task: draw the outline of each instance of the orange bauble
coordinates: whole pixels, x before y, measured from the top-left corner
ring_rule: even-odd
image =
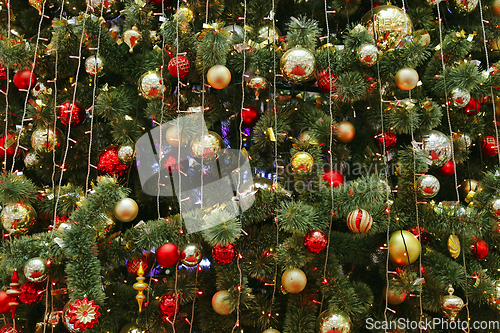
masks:
[[[348,143],[353,140],[353,139],[355,135],[355,129],[353,125],[350,122],[346,121],[340,121],[334,129],[334,135],[337,141],[341,143]]]
[[[219,291],[215,294],[214,295],[212,299],[212,306],[215,312],[216,312],[221,315],[229,315],[234,309],[231,305],[228,300],[227,300],[230,296],[229,292],[225,290],[220,290],[222,291]]]
[[[307,278],[304,272],[297,268],[292,268],[285,271],[282,276],[282,284],[286,291],[290,293],[300,293],[305,287],[307,283]]]
[[[222,89],[228,86],[231,80],[231,73],[225,66],[221,65],[217,65],[210,68],[210,69],[207,74],[207,78],[208,82],[213,88],[218,89]]]

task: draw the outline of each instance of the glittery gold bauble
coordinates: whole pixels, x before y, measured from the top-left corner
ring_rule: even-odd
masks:
[[[346,144],[353,140],[353,139],[355,135],[355,129],[353,125],[350,122],[346,121],[340,121],[334,128],[334,134],[335,138],[338,142]]]
[[[405,90],[411,90],[416,87],[419,80],[419,76],[416,70],[415,70],[411,68],[403,68],[398,71],[395,77],[395,80],[396,84],[400,89]]]
[[[474,193],[478,191],[480,187],[478,181],[473,179],[466,179],[461,183],[460,190],[460,194],[461,194],[463,198],[468,198],[466,197],[470,195],[470,192],[474,192]]]
[[[133,28],[128,30],[123,33],[123,40],[129,47],[129,52],[132,53],[138,41],[142,39],[142,35],[135,26]]]
[[[341,313],[330,312],[329,310],[325,311],[318,317],[316,327],[316,332],[321,333],[350,333],[350,323],[346,316]]]
[[[24,162],[25,166],[29,169],[32,169],[38,165],[40,161],[40,159],[36,152],[30,152],[24,156]]]
[[[445,317],[451,321],[455,320],[458,314],[464,306],[464,302],[460,297],[453,295],[454,291],[453,287],[450,285],[448,289],[449,295],[443,296],[441,299],[441,307],[445,315]]]
[[[265,39],[266,40],[270,43],[276,43],[279,39],[280,33],[279,29],[275,27],[274,29],[272,25],[270,26],[264,26],[260,28],[259,29],[257,33],[259,38]]]
[[[279,331],[271,328],[268,329],[262,332],[263,333],[280,333]]]
[[[207,75],[207,79],[210,86],[216,89],[222,89],[228,86],[231,80],[231,72],[225,66],[221,65],[216,65],[212,67],[208,71]]]
[[[472,12],[477,7],[479,0],[455,0],[455,7],[458,11],[460,13],[465,13]]]
[[[312,156],[308,153],[306,152],[299,152],[295,154],[294,154],[291,160],[291,164],[293,171],[299,174],[305,174],[311,172],[312,169],[314,165],[314,160]]]
[[[378,57],[378,50],[376,46],[372,44],[364,44],[358,49],[357,53],[358,59],[361,64],[365,66],[370,67],[374,65],[377,61]]]
[[[212,306],[215,312],[216,312],[221,315],[228,315],[233,312],[234,308],[231,305],[227,299],[231,297],[229,292],[225,290],[220,290],[222,291],[219,291],[215,294],[214,295],[212,299]]]
[[[391,50],[402,44],[403,38],[412,34],[413,30],[412,22],[404,10],[398,7],[387,5],[381,5],[368,12],[363,16],[362,21],[367,27],[370,35],[374,35],[374,28],[376,35],[376,41],[379,48],[386,50]]]
[[[104,67],[104,63],[103,59],[99,56],[91,56],[85,60],[85,69],[88,74],[93,75],[101,75]]]
[[[461,249],[461,245],[458,236],[454,235],[450,235],[448,239],[447,244],[448,250],[452,258],[456,259],[460,255]]]
[[[308,50],[300,47],[296,47],[289,50],[282,56],[281,61],[281,69],[282,73],[287,80],[298,83],[310,81],[314,78],[315,68],[315,59],[313,53]]]
[[[44,281],[47,277],[47,271],[48,269],[46,264],[46,260],[39,257],[35,257],[37,258],[32,258],[27,261],[24,267],[24,274],[27,280],[31,282],[40,282]]]
[[[192,9],[186,6],[182,6],[176,11],[175,16],[179,23],[183,25],[192,22],[194,19],[194,14]]]
[[[390,259],[393,263],[401,265],[408,265],[412,263],[417,260],[420,254],[421,249],[419,240],[416,239],[415,235],[410,232],[404,230],[400,230],[393,233],[392,234],[389,241],[389,251]]]
[[[180,248],[180,261],[185,265],[189,267],[193,267],[199,264],[202,258],[202,250],[199,244],[193,243],[189,243]]]
[[[500,16],[500,0],[494,0],[490,5],[491,12],[496,16]]]
[[[175,147],[179,147],[180,142],[182,147],[183,146],[188,145],[189,141],[187,134],[183,131],[183,127],[178,128],[178,126],[174,124],[167,129],[165,134],[167,142],[172,146]],[[180,139],[179,136],[179,129],[180,131]]]
[[[32,147],[36,152],[41,153],[51,152],[55,148],[60,147],[60,138],[62,137],[62,133],[57,129],[55,133],[52,128],[37,128],[32,134],[31,139],[31,143]]]
[[[470,101],[471,97],[469,92],[461,89],[456,88],[452,90],[451,94],[451,98],[453,102],[453,104],[457,107],[465,107]]]
[[[438,193],[440,189],[440,182],[435,176],[426,174],[418,178],[417,183],[417,188],[418,194],[425,198],[431,198],[435,197]]]
[[[126,146],[120,146],[118,149],[117,154],[120,161],[125,164],[130,164],[133,162],[135,153],[133,147],[128,145],[124,145]]]
[[[146,333],[146,329],[141,327],[137,324],[132,322],[124,326],[120,331],[120,333]]]
[[[422,133],[422,148],[428,155],[428,157],[431,161],[433,166],[440,168],[444,166],[451,159],[452,148],[450,139],[444,134],[438,131],[430,130]]]
[[[419,44],[425,47],[429,46],[431,42],[431,38],[429,33],[425,30],[424,29],[420,29],[416,31],[415,31],[413,35],[416,41],[418,41]]]
[[[114,216],[119,220],[122,222],[129,222],[133,220],[137,217],[139,209],[137,203],[132,199],[128,198],[124,198],[117,203],[114,209]]]
[[[307,278],[305,273],[301,270],[297,268],[292,268],[286,270],[283,274],[281,280],[282,285],[287,292],[292,293],[300,293],[305,287],[307,283]]]
[[[163,80],[160,73],[156,71],[149,71],[141,76],[139,80],[139,89],[143,97],[147,99],[161,98],[164,93],[170,91],[170,86],[168,82]],[[164,86],[166,82],[167,86]]]
[[[209,131],[208,133],[198,137],[192,140],[191,145],[191,153],[193,157],[200,159],[210,159],[217,158],[220,150],[223,146],[223,141],[221,137],[215,132]]]
[[[12,203],[6,205],[3,209],[0,214],[0,220],[2,224],[4,229],[12,235],[25,235],[34,224],[37,216],[35,211],[32,206],[27,203]]]
[[[268,87],[268,82],[266,78],[257,75],[250,78],[247,82],[247,87],[253,91],[254,91],[255,95],[255,100],[259,100],[260,93]]]

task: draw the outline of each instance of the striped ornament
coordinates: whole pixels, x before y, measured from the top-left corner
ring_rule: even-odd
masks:
[[[347,220],[348,226],[351,231],[355,233],[363,233],[367,232],[371,229],[373,220],[370,214],[366,210],[362,209],[356,209],[351,212],[348,216]]]

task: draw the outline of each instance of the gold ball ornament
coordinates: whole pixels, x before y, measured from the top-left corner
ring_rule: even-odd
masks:
[[[124,326],[120,331],[120,333],[146,333],[146,329],[133,322]]]
[[[229,292],[225,290],[220,290],[222,291],[219,291],[215,294],[214,295],[212,299],[212,306],[214,310],[214,311],[221,315],[228,315],[233,312],[234,308],[231,305],[228,300],[230,298],[230,294]]]
[[[305,287],[307,283],[307,278],[305,273],[301,270],[297,268],[292,268],[286,270],[283,274],[281,280],[282,285],[287,292],[292,293],[300,293]]]
[[[39,257],[35,257],[37,258],[32,258],[27,261],[24,267],[24,274],[27,280],[31,282],[35,282],[35,283],[44,281],[47,277],[47,271],[48,269],[46,264],[46,260]]]
[[[281,34],[278,28],[271,25],[267,26],[264,26],[260,28],[259,28],[257,33],[259,38],[261,38],[272,44],[277,43],[279,40],[280,34]]]
[[[420,29],[416,31],[415,31],[413,35],[415,39],[419,42],[419,44],[425,47],[429,46],[431,42],[431,37],[429,33],[425,30],[424,29]]]
[[[135,157],[135,153],[134,148],[133,146],[125,145],[126,146],[121,146],[118,148],[117,155],[120,161],[123,163],[128,165],[132,163]]]
[[[345,315],[341,313],[331,312],[328,310],[326,310],[318,317],[316,325],[316,332],[321,333],[350,333],[351,329],[351,326],[349,321]]]
[[[298,152],[292,156],[291,162],[292,170],[298,174],[306,174],[312,171],[314,164],[314,160],[312,156],[308,153],[306,152]]]
[[[286,79],[292,82],[300,83],[309,81],[314,79],[315,69],[316,65],[315,60],[313,53],[306,49],[301,47],[296,47],[289,50],[282,56],[281,61],[281,69],[282,73]]]
[[[441,298],[441,308],[445,315],[445,317],[451,321],[455,320],[458,314],[464,306],[464,302],[460,297],[453,295],[454,291],[453,287],[450,285],[447,290],[449,294]]]
[[[450,235],[448,239],[447,244],[448,250],[452,258],[455,259],[459,257],[461,250],[461,245],[458,236],[454,235]]]
[[[471,12],[476,9],[476,8],[478,4],[479,0],[455,0],[455,7],[459,13],[467,13]]]
[[[120,200],[116,205],[113,212],[115,217],[122,222],[129,222],[133,220],[137,217],[139,209],[137,204],[133,199],[127,198],[123,198],[125,199]]]
[[[267,88],[269,84],[266,78],[256,75],[249,79],[246,84],[248,88],[255,92],[255,100],[259,100],[260,93]]]
[[[138,41],[142,40],[142,35],[138,30],[138,28],[134,26],[133,28],[128,30],[123,33],[123,40],[129,47],[129,52],[132,53]]]
[[[25,235],[34,224],[36,219],[37,215],[33,207],[27,203],[12,203],[6,205],[3,209],[0,214],[0,220],[4,229],[12,235]]]
[[[463,197],[467,199],[469,196],[471,199],[480,188],[479,182],[477,180],[471,179],[465,179],[461,184],[460,189],[460,193]]]
[[[395,282],[392,283],[391,282],[387,291],[386,290],[389,304],[396,305],[403,303],[407,296],[407,293],[401,285],[401,283]]]
[[[392,234],[389,241],[389,250],[390,260],[394,263],[400,265],[408,265],[412,263],[417,260],[420,254],[421,248],[419,240],[416,239],[415,235],[410,232],[404,230],[400,230],[393,233]]]
[[[453,104],[457,107],[465,107],[470,101],[471,97],[469,92],[461,89],[456,88],[452,90],[451,94],[451,98],[453,102]]]
[[[426,174],[418,178],[417,183],[417,190],[418,194],[424,198],[431,198],[435,197],[438,193],[440,189],[440,182],[435,176]]]
[[[419,76],[416,70],[415,70],[411,68],[401,68],[397,73],[395,77],[395,80],[396,84],[400,89],[405,90],[411,90],[415,88],[416,87],[419,80]]]
[[[207,78],[208,82],[213,88],[218,89],[223,89],[228,86],[231,80],[231,72],[225,66],[221,65],[216,65],[209,69],[209,70],[207,74]]]
[[[423,132],[421,136],[422,140],[422,148],[428,155],[428,157],[431,161],[433,166],[440,168],[444,166],[451,158],[452,148],[450,139],[444,134],[438,131],[431,130]]]
[[[139,80],[139,89],[142,96],[147,99],[151,99],[160,98],[168,91],[170,91],[170,87],[169,82],[162,79],[161,74],[157,71],[149,71],[144,73]],[[167,85],[166,87],[165,82]]]
[[[263,333],[280,333],[279,331],[271,328],[268,329],[262,332]]]
[[[500,0],[494,0],[490,5],[490,7],[492,14],[496,16],[500,16]]]
[[[219,152],[222,148],[224,143],[221,137],[217,133],[210,131],[208,133],[198,137],[192,140],[191,145],[191,153],[194,158],[202,159],[211,159],[218,158]]]
[[[32,134],[31,139],[31,143],[32,147],[36,152],[41,153],[51,152],[54,149],[60,146],[60,138],[62,137],[62,133],[57,129],[55,133],[52,128],[37,128]]]
[[[189,267],[193,267],[199,264],[202,258],[202,250],[199,244],[193,243],[189,243],[185,245],[180,249],[180,260],[184,265]]]
[[[401,45],[405,36],[413,34],[413,25],[408,15],[401,8],[388,5],[383,5],[375,7],[372,11],[367,12],[363,17],[362,21],[366,26],[371,36],[374,35],[374,29],[376,33],[376,42],[379,48],[385,50],[391,50]]]
[[[175,16],[179,23],[182,25],[188,24],[194,20],[194,14],[192,9],[186,6],[182,6],[177,9]]]
[[[37,153],[33,152],[29,152],[29,153],[25,155],[24,159],[24,163],[25,165],[28,169],[32,169],[36,167],[39,164],[40,160],[39,156]]]
[[[341,143],[345,144],[350,142],[354,139],[355,133],[355,128],[350,122],[346,121],[340,121],[334,128],[334,133],[335,139]]]
[[[378,52],[379,52],[376,46],[372,44],[364,44],[358,49],[357,53],[358,59],[361,64],[365,66],[370,67],[377,63],[378,56]]]
[[[85,69],[88,74],[93,75],[101,75],[104,67],[104,63],[103,59],[99,56],[91,56],[86,59],[85,64]]]
[[[185,146],[189,143],[189,139],[182,126],[178,127],[178,126],[174,124],[167,129],[165,134],[167,142],[172,146],[174,147]],[[180,131],[180,136],[179,134]]]

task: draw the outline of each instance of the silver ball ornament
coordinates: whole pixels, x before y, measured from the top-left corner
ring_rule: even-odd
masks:
[[[450,160],[452,151],[451,141],[446,135],[438,131],[431,130],[429,131],[425,131],[422,135],[423,150],[427,152],[429,158],[432,162],[432,166],[433,165],[439,168],[443,166]]]
[[[417,183],[417,188],[418,194],[425,198],[431,198],[435,197],[438,193],[440,189],[440,182],[435,176],[426,174],[418,178]]]

